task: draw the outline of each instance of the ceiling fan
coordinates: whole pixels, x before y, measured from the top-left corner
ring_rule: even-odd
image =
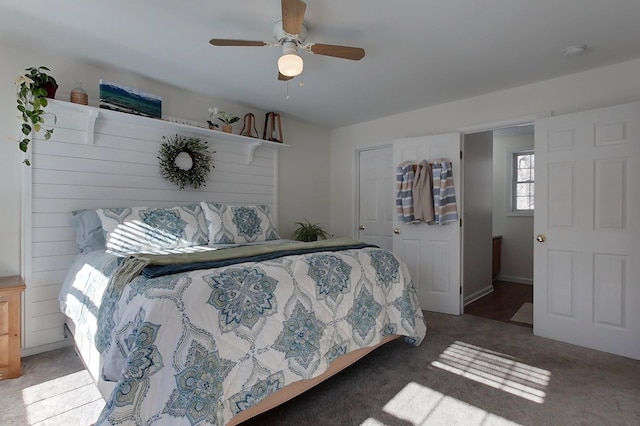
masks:
[[[304,23],[304,15],[307,4],[300,0],[281,0],[282,18],[277,20],[274,25],[273,34],[276,42],[272,42],[214,38],[209,41],[213,46],[247,46],[251,47],[276,46],[282,46],[283,54],[278,61],[278,79],[284,81],[289,80],[302,73],[303,67],[303,60],[298,54],[298,48],[314,54],[353,60],[361,60],[365,55],[364,49],[355,47],[315,43],[303,44],[307,35],[307,29]]]

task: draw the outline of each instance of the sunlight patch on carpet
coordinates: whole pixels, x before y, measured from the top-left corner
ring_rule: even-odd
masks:
[[[546,395],[545,390],[550,381],[551,373],[546,370],[515,361],[513,357],[458,341],[449,346],[432,365],[450,372],[521,397],[537,403],[543,403]]]
[[[64,420],[63,415],[87,419],[92,415],[94,419],[104,405],[102,398],[86,369],[64,376],[22,389],[22,397],[26,412],[27,424],[33,425],[39,422],[47,421],[51,424],[74,424]]]
[[[469,404],[413,382],[407,385],[382,408],[385,412],[414,425],[427,425],[462,424],[470,426],[490,425],[503,426],[520,426],[518,424]],[[368,419],[361,425],[372,426],[382,425],[376,419]]]
[[[372,418],[369,418],[364,421],[364,422],[359,425],[362,426],[386,426],[385,424],[377,420]]]

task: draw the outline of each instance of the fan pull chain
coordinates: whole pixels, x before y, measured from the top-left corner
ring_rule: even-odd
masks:
[[[289,90],[289,81],[291,80],[286,80],[286,99],[290,99]],[[304,87],[303,74],[305,73],[301,73],[300,75],[299,73],[300,82],[298,83],[299,87]]]

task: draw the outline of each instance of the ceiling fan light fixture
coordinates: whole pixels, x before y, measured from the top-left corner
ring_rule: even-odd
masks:
[[[303,62],[302,58],[295,53],[284,53],[278,60],[278,68],[279,72],[285,76],[294,77],[302,73],[303,69]]]

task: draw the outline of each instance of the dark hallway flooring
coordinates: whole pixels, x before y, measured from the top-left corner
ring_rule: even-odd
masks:
[[[525,302],[533,303],[533,285],[515,283],[500,281],[493,281],[494,291],[464,307],[464,313],[476,316],[500,321],[531,328],[534,327],[532,325],[511,321],[510,319]]]

